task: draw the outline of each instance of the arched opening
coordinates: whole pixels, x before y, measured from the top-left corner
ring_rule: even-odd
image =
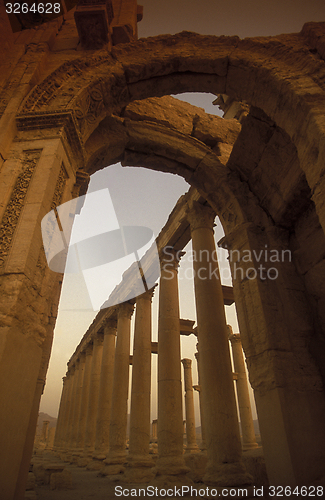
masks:
[[[28,97],[17,120],[19,132],[32,150],[37,150],[34,140],[40,138],[27,136],[35,125],[47,130],[55,136],[57,127],[64,128],[63,141],[73,164],[69,169],[67,191],[71,190],[78,161],[90,172],[119,159],[126,165],[139,165],[178,173],[195,186],[220,216],[226,232],[225,246],[231,250],[256,252],[255,257],[266,247],[279,251],[289,247],[291,234],[289,226],[282,225],[283,209],[276,213],[281,224],[275,223],[274,214],[267,213],[267,196],[261,201],[251,189],[244,170],[237,168],[237,161],[228,163],[227,151],[219,148],[218,154],[199,139],[149,123],[134,123],[124,115],[124,109],[132,100],[191,90],[208,90],[247,102],[255,108],[251,117],[272,129],[275,123],[284,130],[296,147],[301,169],[305,172],[308,185],[299,183],[302,178],[297,177],[296,194],[302,192],[306,199],[309,185],[319,220],[312,215],[318,232],[324,225],[324,213],[320,195],[323,181],[321,176],[323,125],[321,120],[324,98],[321,81],[309,77],[321,68],[321,62],[305,48],[303,62],[294,50],[282,51],[286,40],[281,38],[266,44],[256,40],[220,39],[184,34],[145,41],[114,49],[114,58],[108,75],[107,55],[64,65],[40,85]],[[322,435],[319,440],[319,447],[305,449],[306,442],[313,442],[314,429],[323,419],[323,402],[320,379],[315,362],[307,353],[314,326],[308,310],[308,295],[292,262],[285,261],[278,264],[279,280],[241,280],[235,286],[241,327],[252,381],[259,400],[260,413],[262,417],[268,462],[275,465],[281,448],[276,474],[289,468],[292,483],[317,480],[322,472],[311,466],[322,461]],[[33,332],[38,341],[33,352],[35,367],[41,363],[40,346],[48,330],[46,322],[37,318]],[[14,334],[21,331],[30,335],[35,303],[29,308],[30,316],[26,322],[20,308],[15,316]],[[51,195],[54,191],[56,165],[45,181]],[[295,418],[297,412],[306,407],[315,408],[312,416],[304,411],[298,423]],[[309,221],[300,224],[300,247],[305,251],[302,241]],[[17,256],[13,245],[7,269],[8,274]],[[52,298],[51,292],[55,287],[52,278],[48,278],[47,296]],[[305,274],[321,263],[319,253]],[[276,440],[269,421],[270,408],[274,425],[276,421]],[[320,286],[314,300],[320,307],[322,291]],[[305,39],[303,33],[295,38],[300,48]],[[45,201],[39,212],[42,216],[50,206]],[[38,248],[30,260],[36,266]],[[288,478],[280,475],[277,480],[284,484]],[[31,376],[32,381],[37,378],[36,368]],[[11,373],[9,355],[6,369]],[[80,69],[85,72],[80,83]],[[58,153],[60,146],[55,143],[54,149]],[[153,135],[151,151],[149,134]],[[232,263],[234,276],[236,261]],[[21,366],[29,366],[26,359]]]

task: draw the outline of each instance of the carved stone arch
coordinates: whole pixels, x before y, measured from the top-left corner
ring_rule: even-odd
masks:
[[[52,330],[56,313],[56,300],[50,300],[51,308],[43,306],[52,289],[59,293],[50,271],[43,286],[35,286],[36,253],[41,246],[39,223],[43,214],[48,210],[61,167],[60,158],[68,163],[71,159],[69,183],[73,184],[76,167],[87,163],[92,153],[101,152],[106,161],[107,149],[99,144],[91,151],[90,142],[104,121],[120,114],[130,101],[147,97],[190,91],[202,91],[227,94],[232,98],[245,101],[261,110],[288,134],[297,149],[301,168],[305,172],[321,222],[325,228],[324,182],[323,169],[325,153],[324,128],[324,55],[317,41],[317,51],[310,36],[304,33],[277,37],[240,40],[236,37],[213,37],[184,33],[179,35],[156,37],[117,47],[109,55],[103,51],[64,64],[34,88],[25,101],[17,118],[18,130],[14,152],[0,173],[16,168],[16,153],[22,149],[38,150],[34,143],[39,141],[44,151],[38,168],[39,182],[34,182],[31,200],[20,222],[19,242],[35,236],[29,252],[18,252],[8,273],[3,278],[5,293],[10,299],[2,313],[5,320],[1,373],[4,383],[1,389],[8,400],[8,409],[26,400],[27,413],[18,417],[12,422],[13,410],[7,411],[4,422],[12,430],[5,435],[2,476],[11,476],[10,489],[15,487],[14,479],[20,475],[20,460],[23,468],[27,465],[21,457],[24,449],[32,449],[25,443],[29,422],[36,422],[39,395],[35,388],[42,356],[41,338],[34,325],[39,320],[43,329]],[[324,430],[324,394],[318,370],[307,351],[313,327],[303,285],[291,262],[279,265],[279,281],[240,279],[235,284],[241,328],[252,383],[257,395],[266,461],[270,471],[270,483],[282,485],[308,485],[322,480],[325,443]],[[209,175],[217,164],[222,179],[224,163],[201,144],[196,149],[202,153],[201,161],[194,165],[182,149],[180,159],[171,155],[165,165],[170,172],[180,167],[222,216],[227,231],[227,245],[242,250],[260,250],[266,244],[272,244],[275,249],[288,248],[288,235],[256,202],[256,197],[228,163],[226,178],[215,187]],[[165,155],[143,156],[140,137],[130,145],[130,132],[119,133],[113,156],[127,164],[144,162],[160,168]],[[26,310],[34,314],[29,326],[33,336],[25,336]],[[168,131],[160,130],[160,138],[168,137]],[[19,367],[17,371],[17,346],[20,351]],[[14,444],[9,440],[16,433]]]
[[[303,31],[299,34],[241,40],[236,37],[225,37],[203,36],[186,32],[172,36],[158,36],[114,47],[111,54],[100,52],[93,57],[64,64],[33,90],[27,98],[21,110],[21,114],[58,112],[63,109],[72,113],[77,121],[80,133],[85,141],[103,118],[135,99],[189,91],[201,91],[226,94],[233,98],[244,101],[263,110],[274,122],[288,133],[297,149],[300,163],[312,191],[320,221],[325,229],[325,210],[319,200],[322,183],[320,176],[324,159],[323,135],[325,127],[322,119],[325,109],[325,95],[324,91],[325,65],[323,60],[311,53]]]
[[[147,120],[138,122],[134,120],[110,117],[102,121],[100,125],[87,140],[85,144],[85,149],[88,159],[86,163],[86,169],[90,174],[120,160],[123,166],[139,166],[182,176],[187,182],[198,190],[202,196],[206,198],[219,216],[226,232],[230,232],[236,225],[255,220],[259,211],[259,223],[263,225],[267,224],[267,217],[258,205],[257,200],[253,201],[251,206],[247,206],[248,190],[247,185],[243,184],[236,173],[228,168],[229,150],[234,144],[229,140],[221,144],[226,147],[223,152],[216,151],[190,134],[186,134],[167,126]],[[240,127],[236,120],[227,121],[215,116],[217,125],[224,136],[233,128],[233,138],[237,137]],[[165,104],[163,100],[161,107]]]

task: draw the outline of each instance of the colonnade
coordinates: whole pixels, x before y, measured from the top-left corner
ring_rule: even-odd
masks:
[[[68,365],[68,371],[64,380],[54,447],[65,459],[93,469],[101,469],[104,475],[122,474],[125,482],[139,482],[168,483],[184,485],[191,483],[186,475],[189,470],[185,463],[183,439],[183,414],[181,368],[183,363],[186,417],[187,453],[199,453],[196,440],[191,359],[181,359],[180,340],[180,321],[178,287],[178,265],[183,252],[174,248],[160,254],[161,273],[159,291],[158,343],[158,414],[157,429],[158,457],[156,462],[149,452],[150,428],[151,354],[157,350],[151,341],[151,304],[154,288],[135,299],[135,303],[125,302],[103,312],[97,328],[82,342]],[[230,486],[251,484],[252,478],[246,471],[241,458],[242,451],[229,344],[231,339],[244,449],[257,447],[250,407],[244,361],[239,337],[228,330],[225,317],[223,292],[220,280],[213,233],[214,213],[209,207],[194,201],[186,208],[195,255],[201,257],[194,259],[194,280],[197,316],[198,352],[196,356],[198,364],[200,403],[202,435],[201,450],[207,453],[207,464],[204,482],[211,485]],[[129,382],[131,317],[135,308],[134,345],[132,363],[131,407],[128,454],[126,449],[127,427],[127,407]]]

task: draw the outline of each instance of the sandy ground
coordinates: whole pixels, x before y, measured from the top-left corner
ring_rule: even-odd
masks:
[[[72,472],[72,489],[68,490],[59,489],[53,490],[50,489],[50,485],[37,485],[36,490],[37,500],[83,500],[92,498],[98,500],[109,500],[119,498],[114,495],[114,484],[110,484],[108,477],[98,477],[98,471],[89,471],[74,464],[63,462],[53,454],[45,453],[41,456],[44,461],[48,461],[60,464],[64,464],[64,468]]]
[[[98,475],[98,471],[89,471],[76,465],[61,461],[58,457],[51,453],[44,453],[36,455],[36,462],[62,464],[66,470],[71,471],[72,475],[72,489],[59,489],[51,490],[49,484],[45,485],[37,484],[35,491],[29,491],[25,498],[36,500],[84,500],[88,499],[101,500],[115,500],[119,498],[123,499],[131,497],[150,498],[168,498],[172,500],[176,498],[182,498],[181,495],[176,496],[150,494],[144,495],[143,490],[147,485],[129,484],[124,484],[120,482],[112,482],[109,477],[103,477]],[[199,490],[196,494],[188,495],[183,498],[217,498],[202,493],[203,489],[207,487],[201,483],[194,486]],[[115,491],[116,486],[121,486],[124,490],[124,494],[121,493],[121,489]],[[245,498],[247,499],[255,497],[249,493]],[[142,487],[142,495],[137,491]],[[236,499],[236,495],[231,497]],[[260,495],[258,498],[263,499]],[[217,496],[221,497],[221,493]]]

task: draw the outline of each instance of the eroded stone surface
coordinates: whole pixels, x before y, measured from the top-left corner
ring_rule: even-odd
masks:
[[[2,425],[12,431],[3,436],[1,481],[6,487],[5,498],[13,498],[17,484],[23,484],[28,470],[32,444],[27,435],[37,417],[37,408],[48,363],[62,277],[49,273],[42,250],[38,222],[54,206],[78,195],[76,172],[82,166],[93,172],[114,161],[177,173],[190,182],[219,215],[225,230],[228,249],[259,252],[266,247],[295,252],[295,260],[276,263],[279,280],[234,278],[234,292],[243,342],[260,417],[266,461],[271,481],[312,483],[321,480],[324,445],[324,403],[321,371],[324,364],[320,354],[324,341],[324,238],[325,216],[323,167],[324,163],[325,102],[324,23],[308,23],[299,34],[240,40],[236,37],[213,37],[187,33],[153,38],[115,47],[111,53],[104,49],[90,53],[75,50],[78,42],[73,16],[68,15],[65,24],[62,18],[39,29],[22,32],[15,39],[2,21],[1,42],[8,61],[2,68],[0,79],[2,89],[0,111],[1,214],[4,231],[1,285],[5,302],[1,307],[2,330],[0,374],[0,398],[6,401]],[[228,94],[231,99],[246,101],[252,111],[240,126],[235,121],[224,126],[223,122],[190,107],[178,104],[172,112],[172,99],[153,100],[124,109],[133,100],[179,92],[197,90]],[[14,443],[7,438],[19,429]],[[24,412],[15,411],[24,401]],[[230,263],[235,278],[235,262]],[[245,271],[252,265],[241,263]],[[66,461],[74,456],[68,450]],[[34,166],[32,176],[27,168]],[[24,417],[12,419],[16,413]]]

